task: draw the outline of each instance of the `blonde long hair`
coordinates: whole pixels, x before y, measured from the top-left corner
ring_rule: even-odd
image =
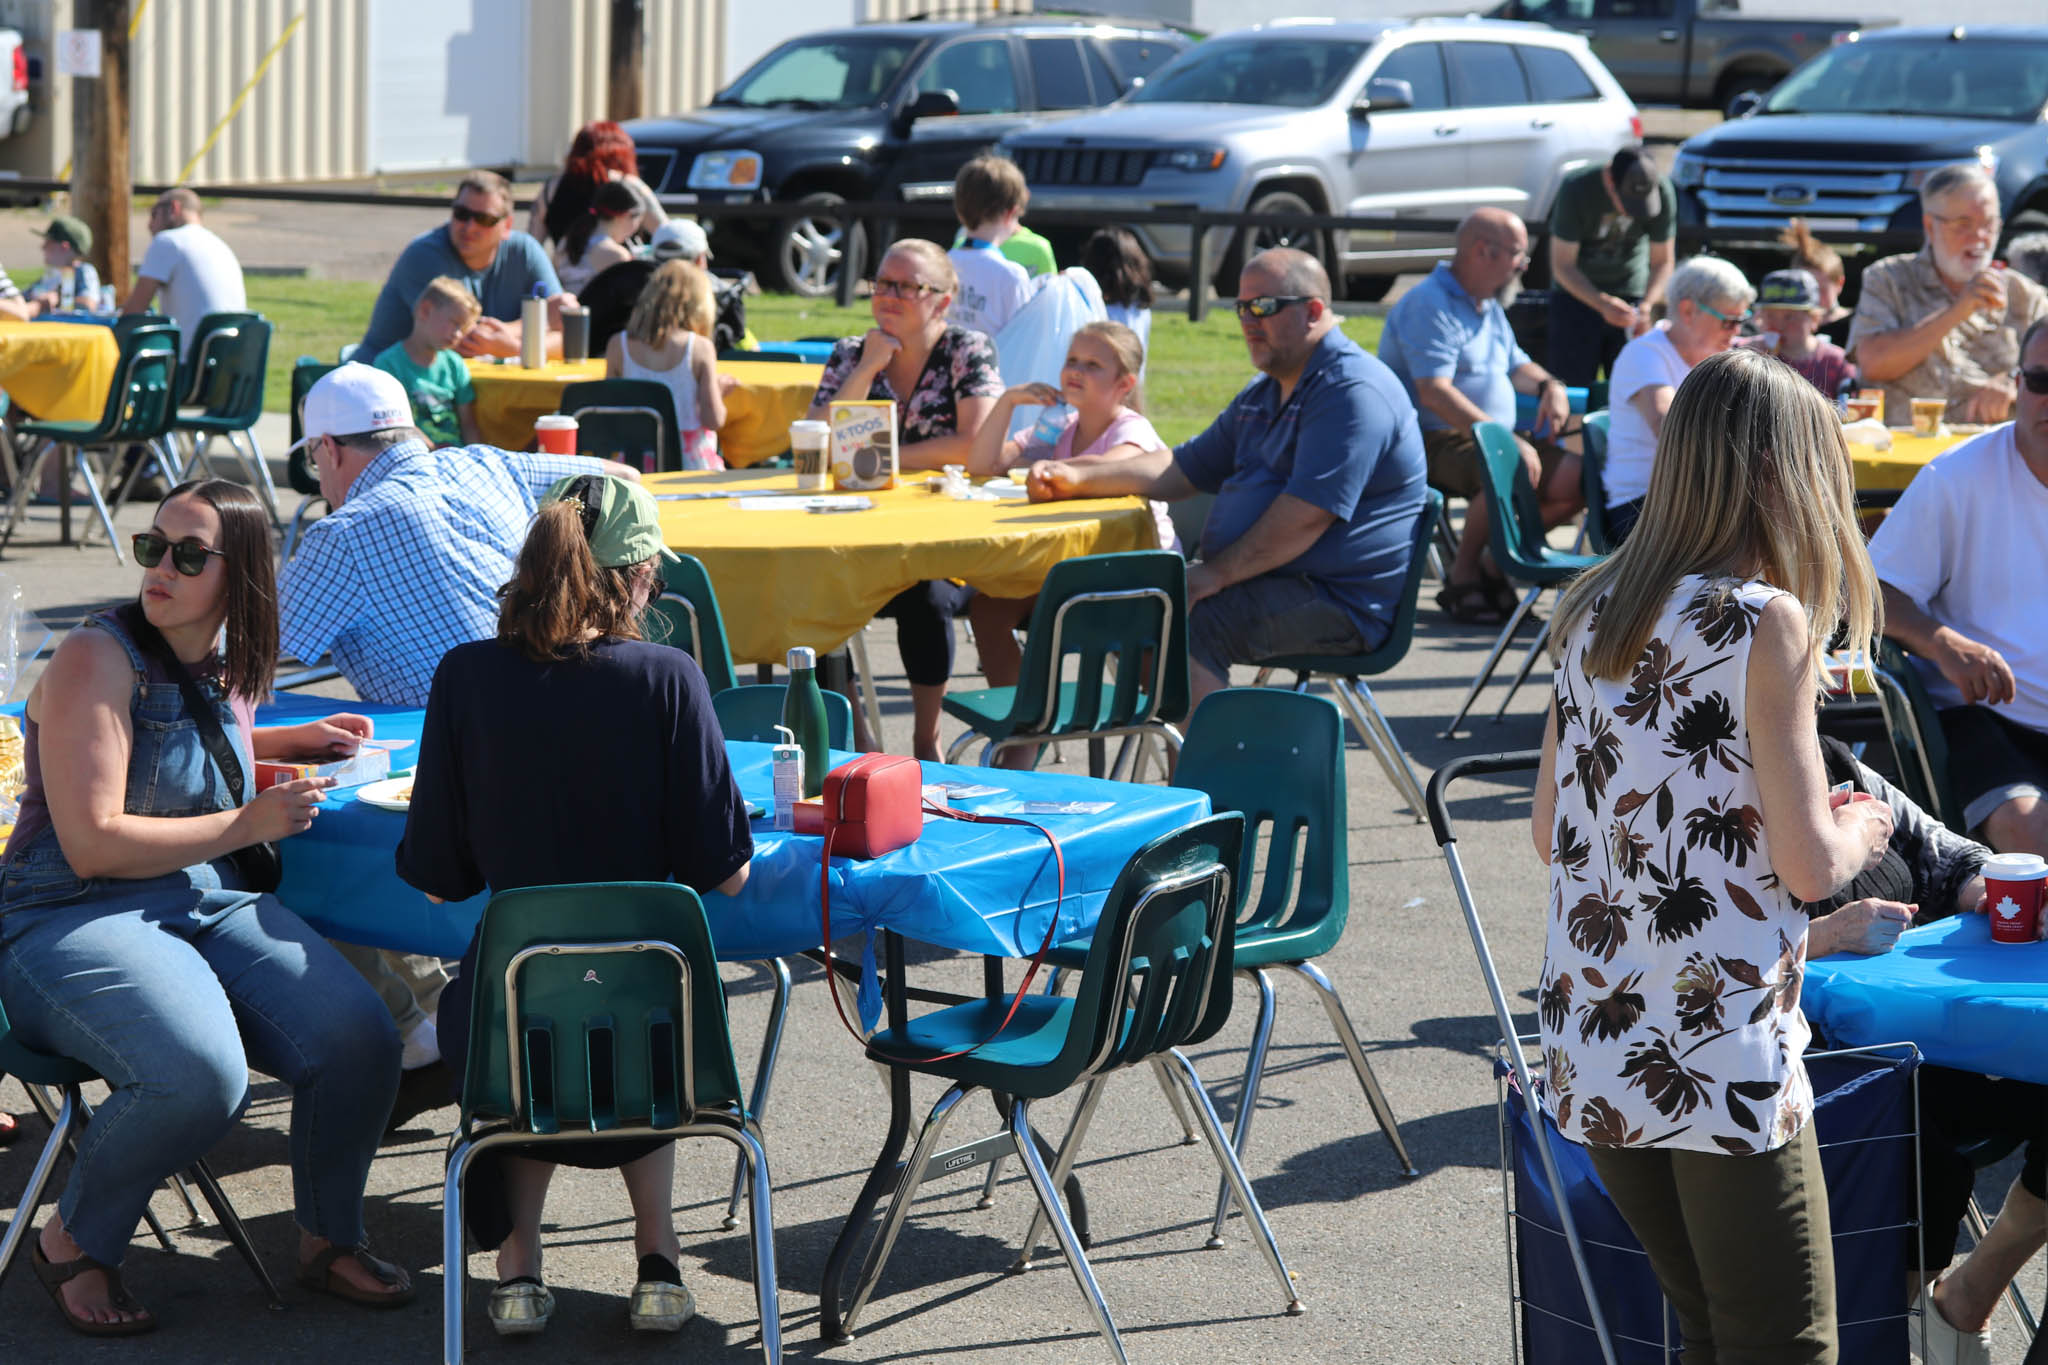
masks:
[[[1758,577],[1790,593],[1805,606],[1816,688],[1821,656],[1839,627],[1846,627],[1846,647],[1872,651],[1882,623],[1878,581],[1862,539],[1854,507],[1850,458],[1839,419],[1814,387],[1785,363],[1757,351],[1739,349],[1715,354],[1694,367],[1681,384],[1663,424],[1640,522],[1621,548],[1572,583],[1558,609],[1552,640],[1562,640],[1602,599],[1584,666],[1593,678],[1627,680],[1680,579],[1693,573]]]
[[[708,338],[712,332],[715,310],[709,274],[691,262],[673,259],[660,265],[650,276],[633,306],[625,331],[628,337],[654,349],[665,346],[673,332],[686,330]]]

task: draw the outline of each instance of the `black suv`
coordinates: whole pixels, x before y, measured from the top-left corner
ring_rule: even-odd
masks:
[[[799,200],[814,211],[767,235],[755,221],[726,219],[709,224],[720,262],[752,261],[771,287],[813,296],[833,289],[847,233],[863,233],[862,224],[845,224],[832,210],[847,200],[948,198],[958,167],[1046,113],[1107,105],[1189,44],[1189,38],[1163,25],[1082,18],[1014,16],[975,22],[897,22],[823,31],[784,42],[751,66],[703,108],[686,115],[629,122],[642,176],[672,211],[701,203]]]

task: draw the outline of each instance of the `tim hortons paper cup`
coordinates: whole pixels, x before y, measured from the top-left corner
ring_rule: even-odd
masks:
[[[2048,883],[2048,862],[2035,854],[1996,854],[1981,868],[1986,887],[1985,908],[1993,941],[2003,943],[2031,943],[2037,940],[2044,885]]]
[[[574,416],[561,414],[548,414],[536,419],[535,429],[541,451],[557,454],[577,454],[578,423]]]

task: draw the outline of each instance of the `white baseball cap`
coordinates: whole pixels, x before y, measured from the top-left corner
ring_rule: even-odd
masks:
[[[701,256],[708,258],[712,255],[705,229],[694,220],[673,219],[666,222],[653,233],[650,246],[651,254],[658,259],[684,258],[693,260]]]
[[[317,380],[305,397],[302,416],[302,438],[288,449],[295,450],[322,436],[349,436],[382,429],[414,426],[414,418],[407,395],[399,380],[387,372],[362,363],[352,362],[340,365]]]

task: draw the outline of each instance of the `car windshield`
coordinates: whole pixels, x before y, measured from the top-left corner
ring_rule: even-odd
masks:
[[[1229,42],[1206,41],[1175,58],[1128,97],[1128,102],[1196,102],[1299,107],[1312,107],[1328,101],[1365,53],[1368,44],[1299,38],[1271,37]]]
[[[859,108],[881,103],[922,39],[879,35],[821,35],[798,39],[778,47],[747,70],[711,102],[717,106],[814,110]]]
[[[1900,114],[2031,122],[2039,118],[2048,99],[2048,43],[2033,41],[1956,41],[1946,37],[1845,42],[1790,75],[1771,95],[1761,110],[1767,114]]]

